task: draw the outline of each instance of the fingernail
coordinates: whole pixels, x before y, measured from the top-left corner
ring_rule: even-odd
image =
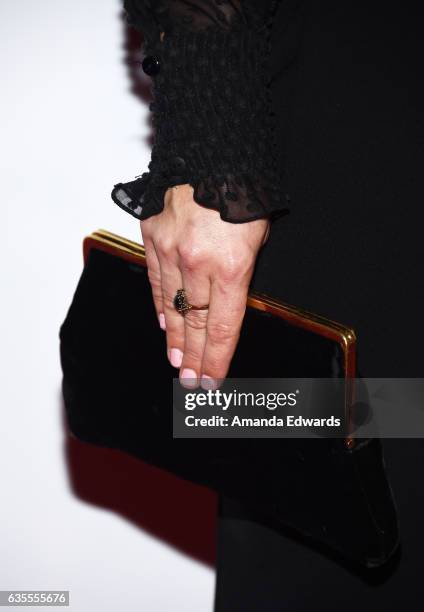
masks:
[[[191,369],[185,368],[182,372],[180,376],[180,381],[183,386],[189,388],[196,388],[198,385],[197,376],[195,371]]]
[[[206,390],[212,389],[213,390],[217,389],[218,385],[217,380],[207,375],[203,374],[201,378],[201,382],[200,383],[202,388]]]
[[[183,354],[181,350],[177,348],[171,348],[169,352],[169,359],[173,367],[178,368],[180,367],[182,362]]]
[[[162,330],[166,330],[165,314],[161,313],[159,315],[159,323]]]

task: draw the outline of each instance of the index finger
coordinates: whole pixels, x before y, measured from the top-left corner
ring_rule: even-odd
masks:
[[[206,389],[215,388],[219,385],[219,380],[225,378],[237,345],[246,308],[248,289],[248,283],[244,282],[237,285],[217,280],[212,280],[207,328],[207,335],[202,364],[201,386]]]

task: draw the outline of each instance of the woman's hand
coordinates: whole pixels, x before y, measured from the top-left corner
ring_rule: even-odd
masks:
[[[193,388],[199,385],[206,389],[217,387],[219,379],[225,378],[237,344],[246,307],[248,290],[258,252],[267,239],[269,228],[269,220],[263,219],[240,224],[235,224],[221,220],[218,212],[201,206],[193,201],[193,189],[189,184],[167,189],[163,211],[141,222],[141,227],[145,248],[149,276],[159,323],[166,332],[168,358],[173,366],[180,369],[180,381],[183,386]],[[173,302],[177,289],[185,288],[189,303],[198,306],[210,304],[208,310],[189,310],[183,317],[175,308]]]

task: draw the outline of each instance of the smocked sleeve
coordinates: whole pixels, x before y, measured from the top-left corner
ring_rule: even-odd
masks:
[[[277,159],[274,124],[270,101],[269,76],[270,33],[277,1],[248,2],[239,0],[124,0],[128,23],[144,33],[144,51],[143,70],[152,78],[154,143],[148,170],[133,180],[116,184],[111,194],[114,202],[137,218],[143,220],[163,211],[165,191],[170,187],[189,183],[193,188],[193,198],[198,204],[218,211],[224,221],[239,223],[265,217],[273,218],[284,210]]]

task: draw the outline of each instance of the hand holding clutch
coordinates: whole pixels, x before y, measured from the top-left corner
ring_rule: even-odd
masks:
[[[166,190],[164,211],[141,222],[149,276],[156,310],[161,327],[166,331],[168,358],[173,366],[180,369],[180,381],[186,387],[215,388],[218,379],[225,378],[237,344],[246,307],[248,290],[258,251],[267,239],[269,224],[268,219],[261,219],[244,224],[232,224],[222,220],[217,212],[197,205],[193,199],[193,190],[188,184]],[[178,293],[183,288],[185,293]]]

